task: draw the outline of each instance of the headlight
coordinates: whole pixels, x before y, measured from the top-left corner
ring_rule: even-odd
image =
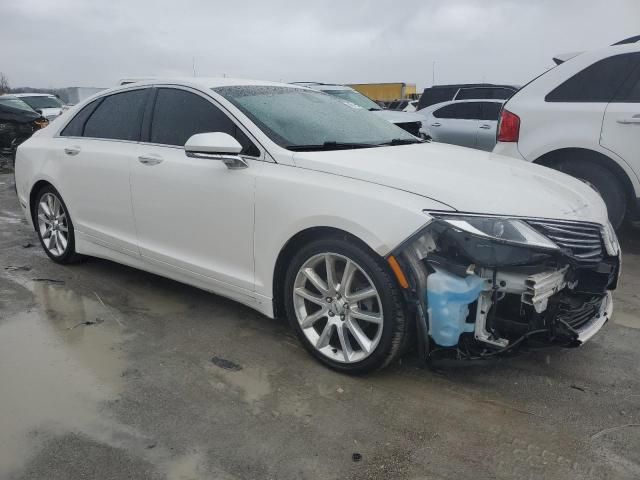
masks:
[[[437,218],[446,222],[450,225],[457,229],[473,235],[489,238],[503,243],[519,245],[554,250],[559,250],[558,246],[546,237],[538,232],[521,220],[496,217],[437,215],[433,215]]]
[[[472,264],[488,267],[496,267],[535,264],[550,258],[560,251],[559,247],[549,239],[535,230],[522,220],[508,218],[430,213],[435,219],[415,239],[412,244],[420,258],[429,257],[434,258],[441,257],[460,266]]]

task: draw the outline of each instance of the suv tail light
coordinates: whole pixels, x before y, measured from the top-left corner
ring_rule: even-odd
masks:
[[[517,142],[519,138],[520,120],[518,116],[507,110],[503,109],[501,112],[498,130],[497,140],[500,142]]]

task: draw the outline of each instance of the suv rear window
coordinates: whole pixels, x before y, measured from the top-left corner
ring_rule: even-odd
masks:
[[[629,53],[612,56],[601,60],[584,69],[561,84],[544,97],[546,102],[602,102],[608,104],[633,70],[637,66],[640,59],[640,53]]]
[[[462,102],[447,105],[433,112],[433,116],[437,118],[450,119],[460,119],[477,120],[481,118],[481,102]]]
[[[499,115],[503,104],[498,102],[482,102],[481,120],[492,121],[498,121]]]

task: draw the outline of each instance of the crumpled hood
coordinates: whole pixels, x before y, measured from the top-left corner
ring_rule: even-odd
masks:
[[[486,152],[450,145],[434,143],[425,143],[400,146],[320,152],[299,152],[294,155],[295,165],[300,167],[358,179],[406,191],[436,200],[462,212],[545,218],[596,222],[604,225],[608,221],[606,207],[600,196],[590,187],[579,180],[551,169],[519,160]]]
[[[387,110],[378,110],[371,112],[392,123],[396,124],[400,123],[417,122],[421,122],[425,120],[425,117],[419,114],[406,112]]]

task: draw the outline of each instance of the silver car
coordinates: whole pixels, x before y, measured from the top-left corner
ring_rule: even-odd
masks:
[[[423,123],[422,134],[436,142],[448,143],[491,152],[496,143],[496,130],[500,111],[505,100],[484,99],[486,100],[453,100],[432,105],[416,112],[423,115],[426,119]]]

